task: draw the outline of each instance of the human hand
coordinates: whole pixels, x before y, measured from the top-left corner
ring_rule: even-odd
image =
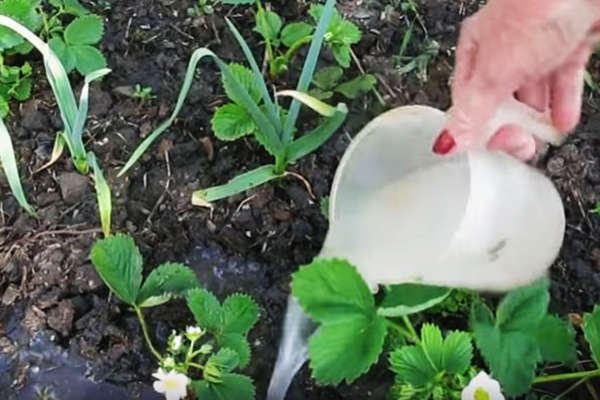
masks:
[[[533,136],[521,127],[514,125],[504,125],[487,137],[488,123],[502,104],[514,98],[548,115],[556,128],[565,133],[575,128],[580,118],[583,87],[583,76],[589,56],[600,35],[600,0],[490,0],[486,6],[464,22],[457,47],[455,73],[452,96],[453,106],[444,129],[435,142],[433,150],[438,154],[449,154],[482,146],[505,151],[521,159],[527,160],[535,155],[537,144]]]

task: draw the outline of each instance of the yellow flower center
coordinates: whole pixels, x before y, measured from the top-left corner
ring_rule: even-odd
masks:
[[[475,400],[491,400],[490,396],[487,390],[486,390],[482,387],[478,387],[475,392],[474,397]]]
[[[178,387],[179,386],[177,382],[172,380],[167,380],[163,383],[165,383],[165,387],[169,389],[173,389]]]

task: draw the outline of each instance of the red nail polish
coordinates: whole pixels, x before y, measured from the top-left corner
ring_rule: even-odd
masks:
[[[433,148],[434,153],[441,155],[444,155],[448,153],[455,147],[456,143],[453,137],[449,134],[447,130],[444,130],[438,137],[435,142]]]

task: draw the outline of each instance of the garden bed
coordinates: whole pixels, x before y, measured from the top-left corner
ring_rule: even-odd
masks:
[[[426,33],[440,45],[438,54],[428,66],[425,82],[414,71],[401,75],[394,63],[408,25],[401,11],[389,7],[388,1],[340,1],[339,10],[360,26],[364,37],[354,48],[357,60],[345,74],[353,78],[363,71],[376,75],[385,106],[372,93],[347,103],[351,113],[342,128],[321,148],[290,167],[310,183],[310,193],[302,181],[289,177],[215,203],[213,210],[191,206],[192,191],[226,182],[238,174],[270,162],[270,157],[254,140],[220,141],[212,135],[210,120],[216,107],[226,101],[217,67],[208,62],[201,62],[186,105],[176,122],[123,179],[116,176],[138,143],[167,118],[175,104],[191,52],[200,47],[210,47],[225,61],[243,62],[243,55],[223,20],[226,14],[247,38],[258,60],[265,51],[256,34],[250,7],[217,7],[213,16],[188,17],[191,0],[137,0],[98,2],[85,4],[104,18],[106,31],[101,46],[112,72],[99,83],[92,84],[87,146],[98,156],[113,191],[113,231],[132,234],[150,268],[167,261],[181,261],[196,271],[202,284],[220,299],[236,291],[250,294],[261,307],[261,318],[249,335],[253,357],[245,371],[256,383],[258,399],[264,399],[277,352],[292,272],[319,253],[328,224],[321,209],[340,158],[353,136],[372,118],[387,109],[406,104],[427,104],[444,110],[450,106],[449,82],[460,21],[478,8],[472,1],[417,0]],[[61,128],[60,118],[39,59],[34,63],[35,83],[32,99],[15,107],[8,121],[28,197],[40,212],[39,221],[24,213],[10,194],[4,176],[0,180],[0,398],[31,399],[40,391],[55,392],[61,400],[96,399],[99,393],[114,400],[161,398],[149,388],[156,365],[146,348],[135,316],[108,292],[89,260],[91,245],[102,236],[93,185],[75,172],[67,156],[50,168],[36,174],[31,173],[49,159],[56,130]],[[597,95],[586,90],[582,123],[563,146],[545,151],[535,163],[551,177],[562,195],[567,215],[567,232],[561,253],[552,270],[551,311],[574,318],[591,310],[600,299],[600,215],[589,212],[600,199],[600,103]],[[377,365],[353,384],[328,387],[316,385],[305,366],[290,388],[289,399],[384,399],[394,379],[383,356]],[[164,344],[171,330],[193,324],[193,318],[180,301],[151,310],[147,316],[153,335]],[[287,22],[306,18],[307,3],[281,0],[270,4]],[[294,88],[303,60],[302,51],[278,82],[278,88]],[[144,102],[130,96],[136,83],[153,89],[157,99]],[[416,56],[426,35],[418,26],[407,51]],[[300,121],[309,127],[316,115],[304,109]],[[324,50],[321,63],[332,64],[332,55]],[[598,61],[594,59],[589,70],[598,79]],[[576,399],[591,398],[584,386]]]

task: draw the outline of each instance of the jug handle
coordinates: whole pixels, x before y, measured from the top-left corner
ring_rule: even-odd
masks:
[[[490,121],[488,127],[485,137],[487,143],[493,134],[501,127],[508,124],[517,125],[524,129],[541,141],[550,143],[554,145],[559,145],[564,141],[566,134],[554,126],[549,115],[541,112],[511,97],[510,99],[499,106],[495,114]]]

